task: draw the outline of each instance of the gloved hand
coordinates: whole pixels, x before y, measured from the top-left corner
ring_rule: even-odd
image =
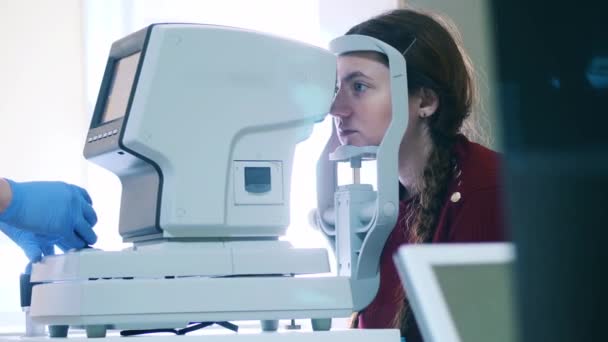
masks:
[[[92,205],[91,198],[83,188],[61,182],[24,182],[20,183],[6,179],[12,190],[12,199],[5,211],[0,214],[0,221],[25,230],[54,239],[60,239],[64,245],[70,248],[82,248],[97,241],[97,237],[92,228],[97,223],[97,217]]]
[[[55,241],[51,238],[43,236],[11,226],[5,223],[0,222],[0,231],[4,232],[10,239],[20,246],[30,261],[27,268],[26,273],[29,274],[31,269],[31,264],[40,261],[43,256],[54,255],[54,249]]]

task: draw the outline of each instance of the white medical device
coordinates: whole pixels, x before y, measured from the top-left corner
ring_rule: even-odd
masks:
[[[119,234],[134,245],[117,252],[88,249],[50,257],[33,266],[32,281],[40,283],[33,288],[31,315],[35,321],[49,325],[52,338],[66,336],[69,326],[84,326],[89,337],[105,337],[107,329],[181,328],[192,322],[218,322],[240,320],[261,320],[263,330],[275,330],[279,319],[311,318],[314,330],[330,330],[332,317],[345,317],[365,307],[374,297],[378,287],[378,263],[381,249],[394,224],[398,210],[396,152],[407,122],[407,106],[401,97],[394,97],[393,110],[405,114],[395,116],[381,146],[366,149],[364,155],[378,158],[378,192],[361,184],[339,189],[334,206],[335,175],[320,172],[321,182],[331,185],[320,194],[319,226],[334,240],[341,266],[337,276],[310,276],[330,272],[326,249],[297,249],[279,239],[289,224],[289,199],[293,155],[296,144],[309,137],[314,124],[324,119],[332,103],[336,81],[336,54],[360,50],[378,51],[389,56],[393,87],[401,87],[399,94],[407,94],[404,59],[394,49],[370,37],[344,36],[332,42],[332,52],[295,41],[241,29],[209,25],[183,24],[155,24],[115,42],[112,46],[84,151],[85,158],[117,174],[122,184]],[[397,329],[355,332],[378,341],[399,341]],[[331,156],[335,160],[355,160],[363,155],[358,148],[346,145]],[[335,161],[320,162],[320,170],[335,170]],[[352,206],[339,200],[343,195],[357,200]],[[351,330],[346,337],[355,338]]]

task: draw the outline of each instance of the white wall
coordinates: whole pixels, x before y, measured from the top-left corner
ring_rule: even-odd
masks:
[[[0,175],[22,179],[60,179],[80,183],[84,182],[82,147],[88,121],[85,109],[83,86],[83,55],[81,29],[80,2],[76,0],[66,0],[61,3],[29,0],[2,0],[0,7],[0,41],[2,45],[0,56],[0,145],[2,149],[2,158],[0,162]]]
[[[0,58],[0,176],[21,180],[61,180],[84,185],[86,180],[85,161],[82,155],[82,147],[88,123],[88,114],[85,109],[83,85],[83,48],[81,30],[81,5],[79,0],[46,1],[24,0],[0,0],[0,42],[2,46]],[[0,311],[19,311],[18,294],[18,276],[23,270],[28,261],[17,247],[0,233]]]
[[[398,6],[398,0],[319,0],[319,13],[321,29],[332,38],[342,35],[351,27],[374,16],[395,8]]]

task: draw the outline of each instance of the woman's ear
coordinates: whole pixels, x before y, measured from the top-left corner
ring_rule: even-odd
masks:
[[[437,93],[433,90],[429,88],[421,88],[417,94],[420,99],[418,109],[418,116],[422,118],[427,118],[434,114],[437,110],[439,106],[439,97]]]

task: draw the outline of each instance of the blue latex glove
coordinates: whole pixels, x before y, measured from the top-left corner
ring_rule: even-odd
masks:
[[[54,246],[56,241],[49,237],[40,235],[11,226],[5,223],[0,222],[0,230],[8,236],[12,240],[21,247],[30,262],[27,267],[26,272],[28,275],[31,271],[31,264],[40,261],[43,256],[54,255]]]
[[[97,223],[97,217],[92,205],[92,201],[86,190],[79,187],[61,182],[25,182],[19,183],[6,179],[12,190],[12,199],[5,211],[0,214],[0,221],[40,235],[46,236],[52,239],[60,239],[66,248],[81,248],[96,243],[97,237],[92,228]]]

